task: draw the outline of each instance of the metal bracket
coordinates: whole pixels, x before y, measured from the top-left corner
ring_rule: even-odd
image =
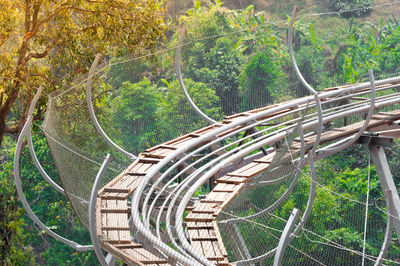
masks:
[[[372,134],[364,134],[358,139],[357,143],[360,144],[370,146],[378,146],[391,148],[391,147],[395,146],[395,142],[394,142],[393,138],[380,136],[377,134]]]

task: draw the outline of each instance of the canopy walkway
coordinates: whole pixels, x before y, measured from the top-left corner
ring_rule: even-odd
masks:
[[[368,81],[316,91],[304,78],[297,65],[292,45],[293,30],[297,9],[294,10],[289,28],[288,49],[294,73],[309,95],[232,114],[216,121],[199,108],[189,94],[182,76],[181,49],[184,45],[184,32],[176,49],[176,77],[192,112],[199,118],[195,129],[165,141],[143,141],[150,144],[137,155],[120,147],[101,126],[107,118],[96,116],[92,100],[92,87],[102,87],[115,81],[106,68],[98,67],[101,56],[97,56],[87,78],[78,81],[68,90],[51,95],[44,125],[40,126],[47,140],[58,169],[62,188],[45,172],[36,157],[31,135],[31,127],[34,109],[41,93],[40,89],[32,102],[28,119],[19,137],[15,154],[15,179],[18,193],[30,217],[48,234],[79,251],[94,250],[101,265],[111,265],[118,259],[127,264],[142,265],[256,265],[270,263],[282,266],[288,246],[318,264],[326,265],[291,244],[305,232],[317,193],[317,187],[321,187],[314,163],[357,145],[367,145],[374,163],[386,204],[386,227],[379,254],[371,255],[335,243],[332,247],[354,254],[379,266],[386,260],[393,264],[398,262],[386,258],[392,239],[393,228],[400,240],[400,198],[382,148],[391,149],[395,144],[394,139],[400,137],[400,76],[376,80],[371,69]],[[34,163],[44,178],[59,192],[68,197],[79,219],[90,233],[92,245],[82,245],[63,237],[46,227],[33,212],[23,193],[20,177],[20,155],[25,136]],[[307,198],[300,209],[291,207],[289,218],[276,217],[275,213],[297,189],[301,176],[306,176],[308,187],[301,191]],[[256,233],[265,229],[275,230],[279,235],[269,233],[270,241],[265,246]],[[71,120],[63,107],[69,101],[69,109],[78,112]],[[112,164],[111,150],[117,151],[115,159],[122,164]],[[109,153],[101,164],[96,156],[105,152]],[[269,228],[268,221],[279,220],[279,226]],[[92,130],[87,123],[77,122],[82,117],[94,125]],[[341,195],[344,199],[360,203],[346,195]],[[87,104],[87,114],[79,112]],[[183,117],[194,115],[182,112]]]

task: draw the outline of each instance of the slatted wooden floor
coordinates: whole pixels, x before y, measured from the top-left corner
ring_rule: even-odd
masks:
[[[128,216],[130,210],[128,207],[128,198],[134,191],[145,175],[159,163],[166,156],[171,152],[206,133],[221,126],[221,124],[213,125],[183,136],[163,144],[154,147],[139,155],[137,160],[126,170],[100,190],[98,194],[96,213],[97,228],[97,232],[102,248],[114,254],[127,263],[131,263],[141,265],[165,265],[169,262],[159,254],[155,254],[138,243],[135,243],[129,229]]]
[[[179,148],[186,145],[193,140],[221,126],[276,106],[274,105],[225,118],[221,123],[212,125],[157,146],[151,148],[139,155],[137,160],[127,169],[99,191],[98,195],[96,212],[97,232],[102,248],[115,255],[128,264],[149,265],[168,265],[168,260],[153,250],[144,247],[139,243],[135,243],[129,229],[128,218],[130,210],[128,206],[128,198],[134,191],[146,174],[150,171],[165,157]],[[196,205],[188,208],[189,212],[185,218],[190,244],[207,258],[219,265],[228,265],[227,253],[220,234],[216,219],[221,212],[240,192],[252,178],[268,168],[276,153],[272,153],[260,158],[256,159],[244,166],[215,180],[215,185],[212,191]],[[321,143],[327,142],[355,134],[364,122],[360,122],[349,126],[324,132]],[[370,127],[375,127],[389,123],[400,118],[400,113],[398,112],[377,113],[370,122]],[[295,140],[292,145],[293,153],[300,152],[300,142]],[[315,140],[315,136],[310,136],[306,139],[306,143],[312,144]],[[245,125],[242,125],[218,135],[223,136]],[[283,113],[292,110],[288,109],[278,113]],[[271,117],[278,114],[277,113],[267,116]]]
[[[221,212],[239,193],[252,178],[269,167],[276,153],[274,152],[263,157],[252,161],[252,162],[236,170],[221,177],[216,180],[216,185],[212,191],[193,208],[189,208],[189,212],[185,219],[187,223],[187,229],[189,234],[190,242],[197,251],[201,253],[210,260],[215,261],[217,265],[228,265],[227,253],[220,234],[216,220],[218,216]],[[347,126],[331,130],[323,133],[321,139],[321,144],[352,135],[356,133],[363,126],[364,121]],[[400,118],[400,111],[393,111],[395,112],[379,113],[371,118],[368,129],[374,128],[383,124],[388,124]],[[301,145],[300,140],[298,139],[292,143],[291,152],[293,156],[300,153]],[[304,139],[310,149],[312,145],[315,141],[315,136],[310,136]]]

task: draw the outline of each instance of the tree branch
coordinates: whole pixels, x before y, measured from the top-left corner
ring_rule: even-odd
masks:
[[[5,129],[5,133],[14,134],[18,133],[19,127],[20,126],[15,126],[11,127],[6,127]]]
[[[42,0],[39,0],[34,7],[34,11],[32,21],[32,28],[36,26],[37,22],[38,14],[40,10],[40,8],[42,4]]]
[[[28,54],[25,60],[25,62],[27,62],[31,59],[34,58],[38,59],[46,57],[49,53],[51,49],[55,46],[55,41],[49,45],[44,51],[45,52],[40,53],[32,52]]]

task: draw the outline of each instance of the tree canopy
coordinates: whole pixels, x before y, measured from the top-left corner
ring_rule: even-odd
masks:
[[[25,119],[27,108],[31,100],[35,88],[42,86],[49,92],[59,87],[61,82],[68,82],[77,75],[86,73],[95,54],[99,52],[113,54],[131,50],[135,48],[152,46],[162,36],[166,28],[163,2],[158,0],[140,1],[118,0],[93,0],[88,1],[78,0],[15,0],[0,0],[0,7],[0,145],[5,133],[16,133],[20,131]],[[15,105],[17,98],[21,104]],[[11,114],[13,119],[7,121]],[[41,116],[40,110],[36,118]]]

